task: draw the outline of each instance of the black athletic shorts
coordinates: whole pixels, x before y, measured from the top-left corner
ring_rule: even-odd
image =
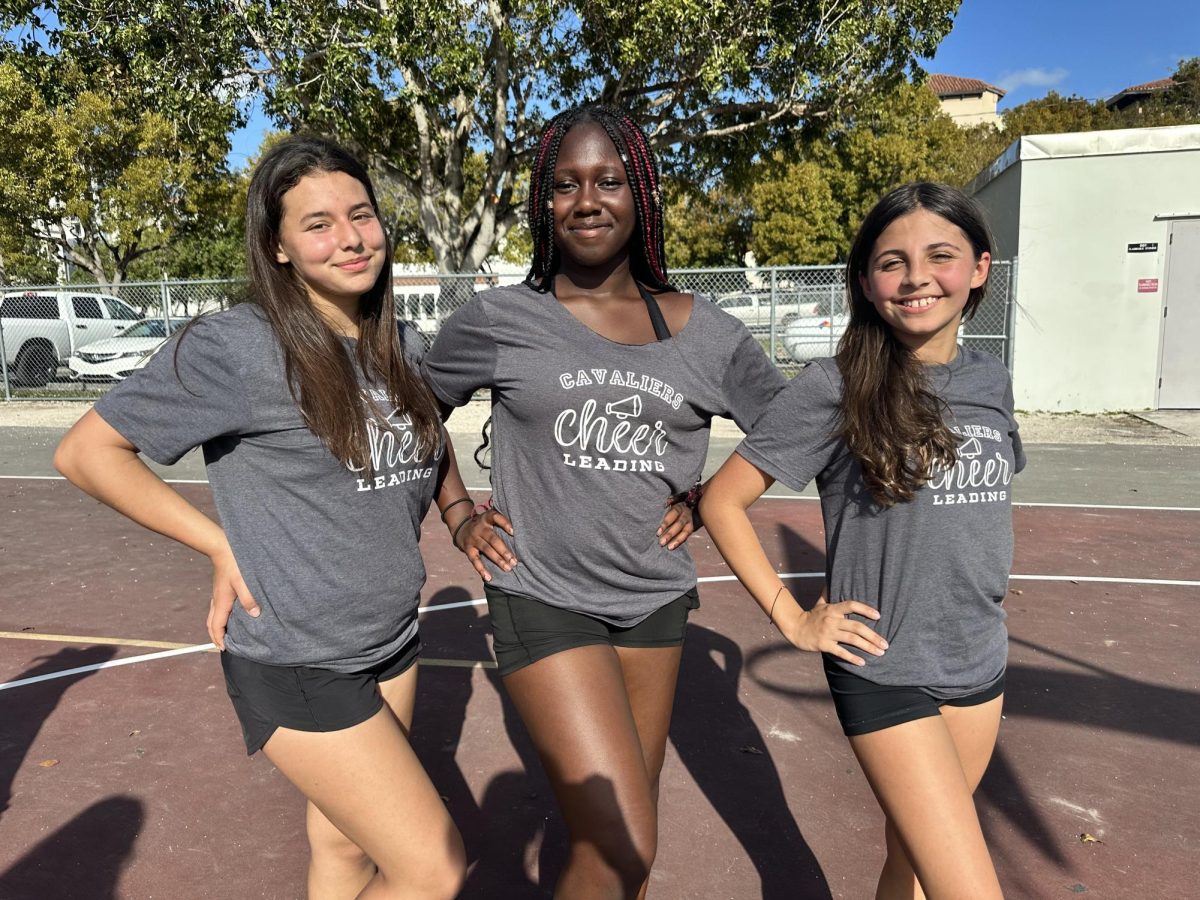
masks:
[[[841,726],[847,737],[867,734],[917,719],[939,715],[940,706],[968,707],[985,703],[1004,694],[1005,678],[1003,672],[994,683],[973,694],[951,699],[937,699],[921,687],[880,685],[845,670],[835,663],[830,655],[823,654],[824,669]]]
[[[635,626],[622,628],[585,614],[556,607],[534,599],[484,585],[493,630],[494,650],[500,675],[504,676],[553,654],[577,647],[599,644],[626,647],[679,647],[683,642],[689,611],[700,606],[697,590],[693,588],[654,612]]]
[[[227,689],[241,726],[248,754],[256,754],[279,727],[312,732],[328,732],[342,730],[364,722],[377,713],[384,703],[377,684],[399,676],[417,662],[421,647],[419,636],[415,636],[390,657],[360,672],[346,673],[308,666],[275,666],[256,662],[222,651],[221,658]]]

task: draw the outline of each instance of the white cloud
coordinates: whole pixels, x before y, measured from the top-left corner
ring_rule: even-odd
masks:
[[[1058,84],[1065,79],[1069,71],[1061,67],[1050,70],[1035,67],[1019,70],[1006,74],[996,84],[1007,92],[1023,87],[1050,87]]]

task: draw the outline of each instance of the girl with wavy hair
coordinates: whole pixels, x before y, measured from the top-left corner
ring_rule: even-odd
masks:
[[[835,358],[814,361],[797,375],[710,483],[700,504],[709,534],[737,576],[786,639],[801,650],[820,651],[839,721],[885,814],[886,859],[878,885],[878,898],[997,898],[1002,895],[971,798],[993,752],[1000,722],[1007,649],[1004,603],[1012,557],[1011,479],[1024,465],[1009,376],[999,359],[958,345],[959,326],[973,315],[985,293],[992,246],[981,209],[960,191],[941,184],[915,182],[887,194],[867,215],[853,244],[846,271],[851,317]],[[826,592],[809,611],[800,606],[771,566],[748,520],[747,509],[777,480],[798,491],[815,478],[820,492],[827,550]]]

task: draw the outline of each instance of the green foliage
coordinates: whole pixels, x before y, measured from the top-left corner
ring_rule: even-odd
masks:
[[[587,99],[603,99],[626,107],[649,127],[668,167],[700,185],[715,174],[747,172],[760,148],[799,126],[853,110],[876,86],[898,82],[916,58],[929,57],[948,30],[960,0],[920,0],[831,6],[823,0],[648,0],[632,5],[626,0],[479,0],[426,0],[390,3],[259,0],[182,0],[147,3],[130,0],[75,0],[46,3],[49,44],[117,71],[140,89],[162,89],[161,113],[199,141],[221,117],[233,122],[249,91],[262,92],[268,113],[286,131],[307,128],[336,137],[364,158],[391,188],[398,235],[408,234],[404,253],[432,256],[443,271],[474,271],[521,220],[524,197],[520,179],[547,112]]]
[[[669,180],[666,185],[666,205],[664,215],[666,227],[665,244],[669,269],[742,266],[748,249],[752,216],[748,196],[731,188],[719,186],[705,194],[683,183]]]
[[[817,162],[805,159],[788,162],[777,156],[766,167],[770,174],[752,187],[751,196],[754,211],[751,242],[756,263],[761,265],[822,264],[836,261],[842,248],[844,229],[828,171]]]

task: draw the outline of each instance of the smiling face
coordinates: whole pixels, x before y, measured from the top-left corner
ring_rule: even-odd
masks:
[[[971,291],[986,283],[991,255],[984,251],[977,259],[971,241],[959,227],[943,217],[919,208],[892,221],[875,242],[864,273],[859,274],[860,285],[866,297],[896,337],[926,362],[950,362],[957,353],[957,334]]]
[[[386,240],[383,229],[364,185],[348,173],[315,171],[305,176],[283,195],[276,260],[281,264],[290,264],[305,286],[311,299],[344,308],[355,308],[360,298],[371,289],[379,277],[386,261]]]
[[[575,126],[563,137],[554,170],[552,196],[555,243],[561,253],[564,267],[595,268],[605,266],[627,258],[629,242],[637,226],[635,206],[625,167],[615,146],[603,128],[594,122],[586,122]]]

